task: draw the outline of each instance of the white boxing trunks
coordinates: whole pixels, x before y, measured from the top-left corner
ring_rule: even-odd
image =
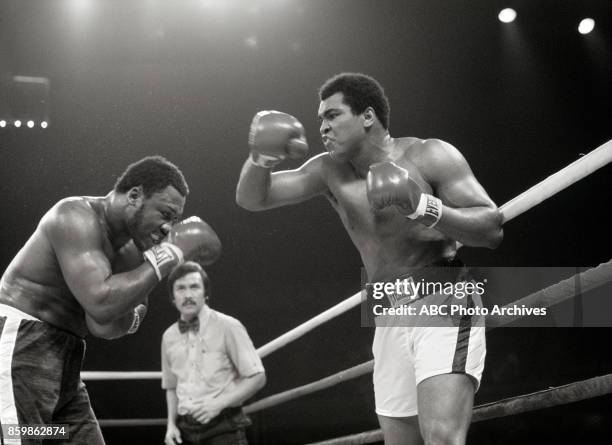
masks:
[[[462,373],[471,377],[477,390],[483,373],[486,353],[485,328],[481,323],[473,327],[471,317],[463,317],[460,322],[449,326],[376,326],[372,350],[374,355],[374,369],[373,376],[375,395],[376,414],[390,417],[404,417],[417,415],[417,385],[424,380],[433,376],[452,373]]]

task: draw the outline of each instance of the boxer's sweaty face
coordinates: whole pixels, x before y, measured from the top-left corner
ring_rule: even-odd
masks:
[[[174,303],[184,320],[189,320],[199,313],[205,303],[205,290],[202,278],[199,272],[191,272],[176,280],[173,284],[173,289]]]
[[[160,192],[156,192],[147,198],[144,198],[141,205],[128,223],[128,227],[135,244],[139,250],[143,251],[162,241],[162,239],[166,236],[168,227],[178,221],[182,214],[185,202],[185,198],[172,186],[169,186]]]
[[[321,101],[318,112],[318,116],[321,123],[320,130],[323,143],[332,158],[341,161],[348,161],[356,155],[359,149],[359,143],[365,135],[362,116],[353,114],[349,105],[343,102],[343,93],[338,92]]]

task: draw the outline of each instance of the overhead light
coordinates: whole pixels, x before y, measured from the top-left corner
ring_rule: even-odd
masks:
[[[33,128],[34,126],[34,121],[30,120],[27,123],[27,127],[29,128]]]
[[[7,124],[5,120],[0,120],[0,127],[2,128],[6,127],[6,123]]]
[[[589,33],[594,29],[595,25],[595,21],[591,18],[584,18],[579,24],[578,29],[579,33],[585,35]]]
[[[40,125],[43,129],[47,128],[48,124],[46,121],[42,121]]]
[[[257,37],[253,36],[250,36],[244,39],[246,46],[247,46],[254,49],[257,48],[258,44],[258,42]]]
[[[14,122],[14,126],[18,128],[21,126],[21,121],[19,120],[15,120]]]
[[[499,14],[498,15],[499,20],[504,23],[510,23],[514,21],[517,15],[516,11],[514,9],[510,8],[506,8],[502,10],[501,10]]]

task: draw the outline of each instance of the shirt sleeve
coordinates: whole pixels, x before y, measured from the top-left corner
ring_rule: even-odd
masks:
[[[231,319],[225,330],[227,353],[238,373],[242,377],[249,377],[265,371],[261,360],[245,328],[239,320]]]
[[[166,336],[162,336],[161,352],[161,356],[162,378],[161,383],[162,389],[175,389],[177,385],[177,379],[175,374],[171,371],[170,362],[167,349],[167,345]]]

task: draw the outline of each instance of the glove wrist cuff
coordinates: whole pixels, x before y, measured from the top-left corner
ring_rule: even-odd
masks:
[[[134,308],[133,313],[133,319],[131,324],[127,332],[128,335],[134,334],[138,329],[140,325],[141,321],[139,313],[136,308]]]
[[[422,193],[416,210],[412,213],[405,216],[412,220],[417,220],[430,228],[433,228],[441,218],[443,205],[440,199],[430,194]]]
[[[182,250],[177,246],[168,242],[164,242],[154,246],[143,253],[144,258],[152,265],[159,281],[161,281],[164,276],[168,274],[173,266],[180,264],[184,262],[184,258]]]
[[[282,161],[282,159],[276,156],[269,155],[256,152],[251,152],[249,159],[250,163],[263,168],[271,169]]]

